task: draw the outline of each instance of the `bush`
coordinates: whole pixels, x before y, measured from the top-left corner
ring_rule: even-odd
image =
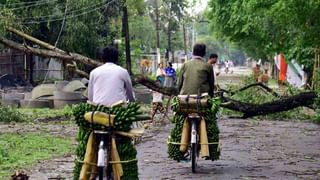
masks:
[[[26,120],[24,116],[14,108],[0,105],[0,122],[6,122],[4,123],[13,122],[21,122]]]

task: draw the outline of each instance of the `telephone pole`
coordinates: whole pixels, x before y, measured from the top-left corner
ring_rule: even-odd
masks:
[[[157,44],[156,50],[157,62],[159,63],[161,62],[160,55],[160,33],[159,18],[159,7],[158,0],[156,0],[155,8],[156,16],[156,44],[157,42],[156,46]]]
[[[132,75],[131,62],[130,45],[129,27],[128,20],[128,13],[126,3],[126,1],[124,1],[123,8],[123,29],[125,37],[125,45],[126,59],[127,69],[130,75]]]

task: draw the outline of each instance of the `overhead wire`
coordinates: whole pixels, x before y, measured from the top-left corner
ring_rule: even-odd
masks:
[[[31,7],[35,7],[43,5],[54,2],[59,1],[57,0],[53,0],[49,1],[46,1],[38,3],[27,5],[22,6],[18,7],[10,8],[9,9],[14,11],[17,10],[22,9],[26,9]]]
[[[65,18],[68,19],[70,19],[81,16],[88,14],[101,8],[104,6],[107,6],[114,2],[116,0],[112,0],[108,2],[99,3],[92,6],[87,7],[80,9],[68,12]],[[59,21],[64,19],[64,16],[63,18],[59,17],[60,18],[56,18],[43,20],[34,21],[32,20],[28,22],[23,22],[20,24],[36,24],[46,22],[50,22]],[[48,18],[54,17],[56,16],[45,16]],[[73,14],[76,13],[78,14]],[[17,20],[19,20],[18,18]],[[91,9],[92,8],[94,9]],[[88,11],[85,11],[86,10]],[[82,12],[83,11],[85,12]],[[79,12],[81,13],[78,13]]]
[[[93,5],[90,5],[90,6],[74,10],[72,10],[66,13],[68,14],[66,15],[79,12],[84,11],[88,9],[94,8],[98,6],[102,6],[106,3],[105,2],[101,2]],[[50,18],[57,17],[60,15],[50,15],[46,16],[41,16],[31,17],[15,18],[18,20],[27,20],[31,19],[29,20],[44,18],[48,18],[46,19]]]
[[[52,2],[52,0],[38,0],[40,1],[25,2],[14,3],[4,4],[0,4],[0,7],[5,7],[9,6],[8,7],[14,6],[18,6],[22,5],[21,6],[34,4],[39,3],[48,2]]]

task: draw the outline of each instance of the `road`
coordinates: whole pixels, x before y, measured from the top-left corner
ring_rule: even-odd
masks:
[[[166,141],[172,125],[167,124],[161,127],[151,135],[146,136],[143,142],[137,146],[138,152],[139,178],[143,180],[160,179],[199,179],[204,180],[219,179],[223,180],[228,179],[320,179],[320,146],[319,142],[320,138],[320,126],[312,123],[294,122],[264,121],[258,121],[238,119],[221,119],[219,123],[222,148],[222,152],[221,159],[213,162],[211,161],[200,160],[199,165],[199,172],[195,174],[191,174],[191,166],[190,162],[179,162],[173,161],[168,158]]]

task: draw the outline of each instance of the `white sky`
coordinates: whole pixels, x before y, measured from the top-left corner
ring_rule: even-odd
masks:
[[[195,15],[202,11],[207,7],[208,1],[209,0],[196,0],[196,5],[191,7],[187,10],[191,15]],[[190,3],[194,2],[192,1],[194,0],[189,0]]]

